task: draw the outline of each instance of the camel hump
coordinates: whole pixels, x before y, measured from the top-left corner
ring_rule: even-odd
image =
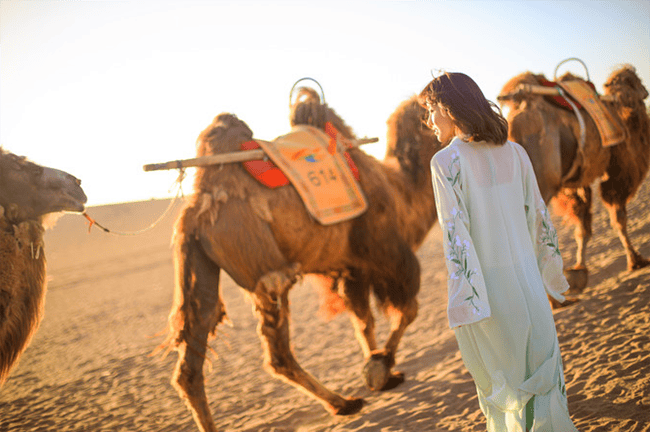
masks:
[[[317,81],[313,80],[321,90],[322,98],[315,89],[310,87],[296,87],[297,82],[294,86],[297,90],[292,89],[290,96],[290,115],[289,118],[291,127],[299,125],[306,125],[315,127],[324,131],[326,123],[329,122],[347,139],[356,139],[356,136],[351,127],[347,125],[343,119],[326,103],[324,93]],[[296,94],[294,102],[294,93]]]
[[[293,105],[294,106],[300,103],[313,103],[320,104],[321,100],[319,94],[313,89],[309,87],[300,87],[297,93],[296,100]]]
[[[327,120],[328,110],[327,104],[322,104],[319,96],[315,90],[307,87],[302,87],[298,89],[295,102],[291,105],[290,114],[290,123],[292,127],[298,125],[307,125],[316,127],[324,130]]]
[[[202,131],[197,140],[197,156],[203,156],[227,152],[239,151],[241,142],[251,141],[253,133],[249,126],[235,115],[228,113],[221,113],[214,118],[212,122],[206,129]]]

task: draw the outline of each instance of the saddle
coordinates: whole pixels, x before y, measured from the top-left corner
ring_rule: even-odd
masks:
[[[366,199],[358,183],[359,177],[358,169],[346,150],[354,146],[328,122],[324,132],[314,127],[303,125],[294,127],[290,133],[279,137],[272,141],[255,140],[242,143],[241,150],[250,150],[262,148],[269,159],[243,162],[244,168],[261,183],[270,188],[276,188],[292,184],[296,189],[310,214],[324,226],[350,219],[360,215],[367,209]]]
[[[564,96],[558,95],[545,95],[544,98],[549,102],[557,106],[565,109],[569,111],[573,111],[573,109],[569,103]],[[560,84],[559,82],[551,81],[543,77],[539,80],[539,84],[545,87],[553,88],[557,88]],[[595,85],[589,81],[583,81],[595,92],[596,90]],[[574,101],[574,103],[579,110],[583,108],[579,101]]]
[[[539,83],[545,87],[561,88],[564,94],[556,95],[544,95],[545,99],[554,105],[573,112],[584,109],[592,119],[598,128],[603,147],[607,147],[619,144],[625,140],[627,136],[627,132],[616,115],[611,112],[601,101],[593,83],[580,79],[576,79],[554,82],[543,79]],[[572,100],[567,100],[568,96]],[[580,115],[578,111],[576,115]]]

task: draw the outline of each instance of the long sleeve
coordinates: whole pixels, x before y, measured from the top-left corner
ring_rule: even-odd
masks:
[[[450,328],[477,322],[491,315],[487,294],[485,282],[474,244],[470,235],[470,223],[462,192],[462,178],[460,156],[457,151],[448,148],[435,155],[431,162],[432,180],[439,222],[443,233],[443,245],[448,273],[448,316]]]
[[[563,264],[556,231],[552,223],[548,209],[541,195],[532,166],[528,157],[524,150],[520,148],[520,156],[522,160],[522,170],[524,175],[525,207],[528,226],[537,261],[538,266],[546,292],[555,299],[562,302],[566,299],[562,294],[568,289],[569,285],[563,272]]]

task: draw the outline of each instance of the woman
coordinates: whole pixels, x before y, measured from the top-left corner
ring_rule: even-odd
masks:
[[[507,140],[508,124],[496,106],[487,100],[475,82],[462,73],[446,73],[432,80],[420,94],[420,103],[429,110],[428,125],[446,147],[435,155],[431,162],[433,185],[449,275],[448,284],[448,320],[455,333],[464,363],[475,381],[480,406],[487,419],[487,431],[557,431],[576,431],[568,412],[562,364],[554,321],[547,294],[562,302],[567,286],[556,234],[539,191],[531,162],[522,146]]]

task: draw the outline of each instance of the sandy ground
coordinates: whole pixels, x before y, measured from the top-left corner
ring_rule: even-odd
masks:
[[[139,236],[116,236],[94,228],[90,233],[82,216],[66,214],[46,236],[49,286],[43,323],[0,393],[0,431],[196,431],[191,415],[169,383],[176,356],[175,352],[164,358],[149,355],[161,341],[173,295],[173,271],[170,238],[177,207],[154,229]],[[485,431],[472,380],[462,364],[456,341],[446,322],[446,276],[440,242],[441,234],[436,224],[418,255],[423,268],[419,318],[408,328],[397,357],[398,369],[406,373],[407,382],[393,390],[375,394],[365,388],[360,375],[363,359],[347,317],[343,314],[328,322],[318,314],[318,297],[308,284],[296,286],[291,293],[294,350],[303,367],[336,392],[365,398],[367,404],[359,414],[349,417],[332,417],[314,400],[262,371],[262,353],[250,304],[245,295],[229,278],[222,278],[224,297],[234,328],[222,326],[211,346],[218,354],[207,373],[207,392],[218,429],[228,431]],[[569,405],[573,420],[580,431],[650,431],[650,268],[627,274],[624,253],[598,198],[594,206],[594,237],[589,249],[590,282],[579,303],[555,313],[565,368]],[[89,208],[90,215],[113,230],[137,230],[145,227],[161,214],[170,201],[152,201]],[[633,241],[643,255],[650,258],[650,178],[629,206],[629,228]],[[566,265],[573,264],[574,244],[571,230],[556,219]],[[384,340],[388,331],[386,320],[379,318],[379,340]]]

